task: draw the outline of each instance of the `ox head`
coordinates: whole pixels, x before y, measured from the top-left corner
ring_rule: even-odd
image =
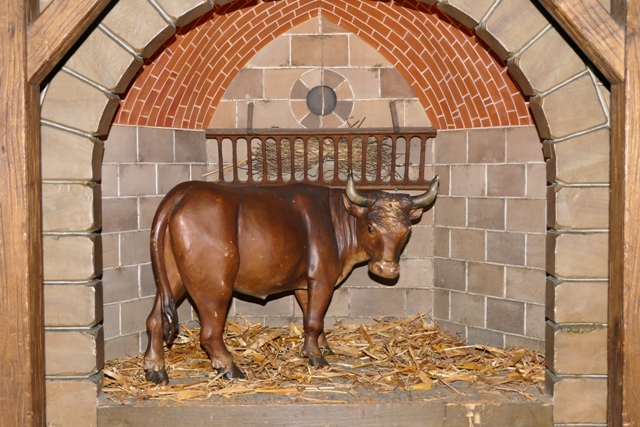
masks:
[[[411,221],[420,218],[424,208],[434,201],[437,194],[439,182],[438,177],[435,176],[428,191],[418,196],[411,196],[407,194],[395,194],[376,191],[369,194],[362,194],[356,190],[352,175],[349,173],[346,191],[343,200],[347,211],[357,219],[357,232],[360,245],[371,258],[368,265],[371,272],[384,278],[392,279],[397,277],[399,273],[399,259],[403,249],[409,237],[411,226]]]

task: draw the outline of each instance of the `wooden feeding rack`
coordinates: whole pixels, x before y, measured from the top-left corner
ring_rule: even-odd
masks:
[[[344,187],[350,170],[360,189],[396,189],[400,190],[421,189],[430,184],[432,175],[428,168],[430,164],[431,147],[428,141],[436,136],[437,130],[431,127],[399,130],[369,129],[301,130],[264,129],[255,131],[235,130],[207,130],[206,137],[214,144],[212,164],[216,167],[202,176],[214,175],[214,181],[243,185],[279,185],[296,182],[322,185],[332,187]]]

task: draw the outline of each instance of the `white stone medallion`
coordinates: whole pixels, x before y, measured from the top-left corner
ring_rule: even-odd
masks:
[[[307,129],[332,128],[343,127],[353,111],[354,101],[353,91],[347,79],[337,71],[322,69],[314,69],[305,73],[293,83],[290,92],[290,106],[293,115],[300,125]]]

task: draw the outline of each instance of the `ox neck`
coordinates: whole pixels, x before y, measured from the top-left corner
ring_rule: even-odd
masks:
[[[332,215],[333,221],[342,261],[351,266],[372,259],[364,250],[360,244],[358,237],[357,222],[357,218],[351,215],[346,209],[342,200],[343,191],[332,190],[331,205]]]

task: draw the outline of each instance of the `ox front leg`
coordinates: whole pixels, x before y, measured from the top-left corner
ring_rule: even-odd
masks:
[[[321,286],[315,283],[309,283],[308,292],[307,309],[304,315],[304,327],[305,337],[301,356],[309,358],[309,364],[313,366],[329,366],[328,362],[324,358],[319,345],[319,338],[322,333],[323,336],[324,326],[324,316],[332,295],[333,287]],[[326,344],[326,338],[324,340]]]
[[[308,306],[308,294],[307,290],[303,289],[299,289],[294,291],[295,296],[298,303],[302,310],[303,316],[307,316]],[[331,349],[328,343],[327,339],[323,329],[318,338],[318,344],[320,349],[323,356],[331,356],[335,354]]]

